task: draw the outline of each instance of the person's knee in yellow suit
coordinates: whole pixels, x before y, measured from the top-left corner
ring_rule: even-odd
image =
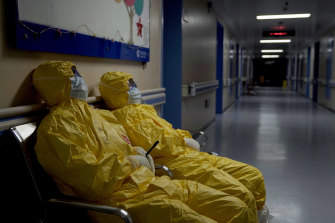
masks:
[[[158,116],[155,110],[151,105],[139,104],[141,95],[131,75],[126,73],[125,72],[108,72],[103,75],[99,86],[100,93],[106,104],[117,118],[121,122],[128,134],[133,144],[148,148],[157,140],[161,141],[153,151],[152,155],[157,163],[167,165],[175,174],[179,178],[195,180],[204,184],[233,194],[248,203],[252,203],[252,197],[249,192],[255,197],[258,209],[262,208],[265,202],[265,187],[263,177],[259,170],[249,165],[233,161],[227,166],[221,163],[227,158],[219,157],[212,158],[206,153],[202,153],[189,148],[195,144],[189,132],[181,129],[174,129],[171,124]],[[194,171],[190,171],[188,163],[193,163],[196,167]],[[205,173],[215,173],[215,179],[207,177]],[[186,137],[191,140],[185,140]]]
[[[256,203],[258,210],[262,209],[265,203],[266,199],[266,192],[264,179],[260,171],[256,168],[250,165],[234,160],[224,157],[212,156],[206,153],[205,156],[208,156],[208,159],[219,169],[223,170],[233,177],[237,179],[251,191],[256,199]]]
[[[143,148],[133,147],[130,143],[126,131],[112,113],[108,111],[97,111],[86,103],[87,91],[87,86],[71,62],[46,62],[37,67],[33,74],[33,84],[49,107],[51,111],[42,121],[38,128],[35,149],[38,160],[46,172],[50,174],[63,194],[77,197],[92,202],[126,208],[136,222],[164,222],[168,223],[177,222],[255,222],[252,218],[245,203],[234,197],[196,182],[189,181],[171,180],[166,177],[154,178],[153,160],[143,155]],[[113,217],[91,213],[93,218],[103,223]]]

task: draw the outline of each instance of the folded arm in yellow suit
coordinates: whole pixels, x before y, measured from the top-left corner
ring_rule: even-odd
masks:
[[[263,177],[260,171],[254,167],[228,158],[212,156],[187,147],[184,138],[187,137],[192,138],[188,131],[177,129],[173,129],[172,125],[158,116],[153,106],[140,104],[130,104],[131,94],[129,83],[133,83],[131,74],[116,71],[118,72],[107,72],[101,77],[101,81],[99,87],[100,92],[107,106],[112,109],[113,113],[122,124],[131,140],[132,144],[145,148],[149,148],[157,140],[161,141],[151,153],[156,163],[167,165],[173,171],[174,175],[177,179],[184,179],[193,180],[237,197],[244,201],[250,208],[254,208],[254,200],[256,200],[257,208],[261,209],[265,202],[265,187]]]
[[[76,70],[73,64],[69,62],[47,62],[37,67],[33,74],[33,84],[50,108],[50,112],[42,121],[37,132],[37,142],[35,149],[38,159],[42,166],[54,179],[62,193],[84,199],[92,202],[124,208],[129,211],[135,223],[154,222],[170,223],[175,222],[206,222],[210,223],[219,222],[253,222],[247,207],[241,200],[196,182],[184,180],[171,180],[167,177],[155,177],[151,168],[152,164],[141,165],[147,161],[138,162],[130,156],[142,156],[130,143],[126,132],[112,113],[108,111],[98,111],[89,106],[86,102],[87,92],[87,87]],[[112,222],[113,217],[102,214],[96,214],[92,217],[99,222]]]

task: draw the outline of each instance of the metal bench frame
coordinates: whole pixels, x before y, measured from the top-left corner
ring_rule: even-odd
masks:
[[[51,205],[57,205],[65,207],[70,207],[88,210],[98,212],[116,215],[120,217],[125,223],[133,223],[132,219],[130,215],[126,210],[119,208],[112,207],[104,205],[99,205],[79,200],[73,200],[69,198],[56,198],[45,199],[41,192],[39,182],[38,184],[39,177],[32,167],[38,164],[34,163],[33,155],[34,156],[34,148],[28,148],[27,143],[33,136],[36,132],[37,127],[37,123],[29,123],[26,124],[10,128],[10,132],[12,133],[20,147],[27,169],[29,173],[37,195],[39,200],[39,204],[36,208],[37,214],[37,220],[42,223],[45,222],[44,217],[44,212],[47,207]]]

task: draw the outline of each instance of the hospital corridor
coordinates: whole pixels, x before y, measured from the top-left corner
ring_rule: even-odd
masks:
[[[272,218],[271,222],[333,222],[334,217],[333,208],[335,195],[332,191],[335,183],[334,168],[335,117],[334,113],[320,106],[314,104],[309,100],[293,92],[287,91],[275,87],[257,90],[257,97],[251,96],[245,96],[221,115],[216,115],[216,122],[208,128],[207,132],[209,136],[207,147],[207,151],[214,151],[220,154],[258,167],[263,173],[267,188],[267,202]],[[320,206],[316,203],[320,202]]]
[[[304,223],[331,223],[335,221],[335,0],[76,0],[0,0],[0,143],[2,187],[2,218],[12,222],[39,223]]]

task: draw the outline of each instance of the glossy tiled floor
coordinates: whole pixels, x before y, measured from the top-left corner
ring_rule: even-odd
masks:
[[[286,91],[278,88],[257,89],[257,96],[243,96],[233,105],[221,115],[217,115],[216,122],[207,129],[209,137],[206,150],[215,151],[224,156],[254,165],[262,171],[265,179],[267,190],[267,203],[272,217],[270,223],[326,223],[335,222],[335,114],[314,104],[309,100],[291,91]]]

